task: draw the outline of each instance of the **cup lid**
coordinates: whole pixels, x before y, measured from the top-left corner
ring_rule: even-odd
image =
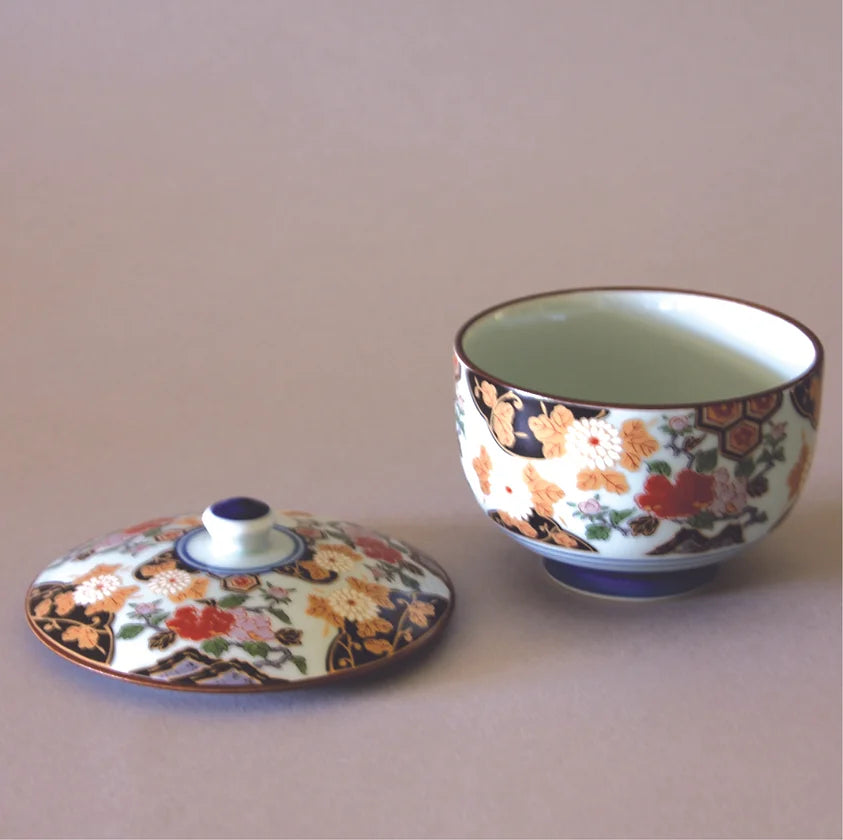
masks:
[[[225,692],[290,689],[383,668],[426,646],[438,636],[451,614],[455,594],[449,577],[435,562],[401,541],[351,523],[297,511],[273,511],[266,503],[246,497],[236,497],[211,504],[201,516],[187,515],[150,520],[85,543],[52,563],[33,581],[26,596],[26,614],[31,629],[43,643],[72,662],[137,684],[181,690]]]

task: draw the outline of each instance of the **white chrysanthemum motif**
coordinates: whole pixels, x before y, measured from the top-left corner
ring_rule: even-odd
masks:
[[[332,611],[341,617],[357,622],[369,620],[378,617],[378,608],[376,603],[370,596],[349,587],[331,593],[327,599]]]
[[[190,584],[192,579],[190,574],[184,570],[173,569],[156,574],[149,581],[149,587],[151,591],[158,595],[175,595],[187,589]]]
[[[578,458],[586,468],[604,470],[609,468],[619,461],[623,452],[621,439],[616,428],[605,420],[592,418],[581,418],[570,425],[566,434],[566,451]]]
[[[318,566],[327,571],[333,571],[338,573],[350,571],[354,568],[354,559],[350,550],[343,546],[338,548],[330,547],[323,547],[318,550],[312,559]]]
[[[113,594],[121,585],[120,579],[114,574],[95,575],[79,584],[73,591],[74,602],[78,605],[87,605],[95,603]]]
[[[516,519],[523,520],[529,519],[533,506],[532,496],[524,477],[524,469],[526,465],[520,458],[504,457],[495,462],[490,472],[490,492],[485,502],[486,509],[501,511]]]

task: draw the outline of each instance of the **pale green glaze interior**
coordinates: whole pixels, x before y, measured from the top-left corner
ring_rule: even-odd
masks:
[[[689,293],[630,289],[626,290],[588,290],[544,296],[502,306],[470,323],[462,335],[462,350],[467,360],[485,373],[523,389],[577,401],[629,405],[682,405],[731,399],[781,386],[811,369],[819,351],[808,334],[787,319],[747,304]]]

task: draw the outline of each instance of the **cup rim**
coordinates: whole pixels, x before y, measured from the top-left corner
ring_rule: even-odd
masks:
[[[787,390],[823,368],[824,348],[818,336],[799,320],[771,307],[730,295],[664,286],[586,286],[540,292],[506,300],[486,308],[465,321],[457,332],[454,343],[454,352],[463,365],[497,386],[513,390],[540,399],[594,408],[633,410],[673,409],[716,405],[721,403],[747,400]],[[490,373],[471,360],[464,349],[463,340],[468,329],[478,321],[494,312],[533,300],[583,292],[593,293],[612,292],[618,291],[641,292],[659,292],[715,299],[747,306],[774,316],[789,323],[801,331],[813,343],[815,358],[811,365],[799,375],[768,389],[706,401],[680,403],[626,403],[606,401],[592,401],[526,388]]]

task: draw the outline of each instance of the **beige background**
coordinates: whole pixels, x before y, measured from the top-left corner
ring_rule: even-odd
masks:
[[[0,347],[3,544],[0,833],[15,837],[511,837],[839,837],[841,832],[840,435],[840,8],[837,2],[499,2],[3,2],[0,6]],[[483,306],[520,294],[590,284],[659,284],[730,293],[785,310],[813,327],[827,345],[829,370],[818,460],[800,506],[777,534],[725,568],[716,586],[690,599],[626,606],[569,595],[546,580],[537,561],[495,530],[476,508],[458,467],[451,401],[450,339],[460,323]],[[370,524],[415,542],[449,569],[459,592],[457,611],[441,645],[417,666],[369,683],[282,695],[238,697],[183,695],[123,685],[67,664],[35,641],[20,609],[28,582],[54,557],[85,539],[151,516],[200,510],[210,500],[241,492]]]

